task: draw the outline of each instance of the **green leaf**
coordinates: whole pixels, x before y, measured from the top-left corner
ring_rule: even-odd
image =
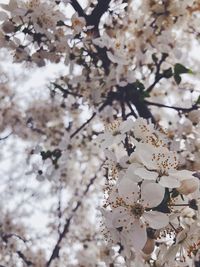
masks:
[[[162,61],[163,61],[168,57],[168,53],[162,53]]]
[[[143,91],[142,96],[143,99],[149,97],[150,97],[150,96],[149,92],[145,91]]]
[[[174,75],[173,74],[172,68],[169,68],[163,71],[163,76],[166,78],[170,78]]]
[[[141,91],[144,91],[145,87],[144,88],[143,82],[142,84],[139,80],[135,80],[137,81],[133,83],[135,87]]]
[[[49,158],[51,158],[51,156],[52,154],[50,150],[45,151],[47,152],[43,151],[40,152],[42,153],[40,153],[42,157],[43,160],[45,160]]]
[[[174,67],[174,78],[177,84],[180,84],[181,80],[181,76],[179,75],[187,73],[189,74],[193,74],[192,70],[191,70],[187,68],[181,64],[180,63],[176,63]]]
[[[174,74],[174,78],[177,84],[180,84],[181,80],[182,80],[180,75],[176,74]]]
[[[174,73],[180,75],[181,74],[188,73],[192,74],[193,73],[192,70],[189,69],[182,65],[183,64],[178,63],[176,65],[175,63],[174,72]]]
[[[143,102],[145,99],[146,98],[150,97],[150,93],[147,91],[142,91],[141,93],[140,91],[139,100]]]
[[[196,102],[196,104],[200,104],[200,96],[199,96]]]

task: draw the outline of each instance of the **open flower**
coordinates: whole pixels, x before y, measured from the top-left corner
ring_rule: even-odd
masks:
[[[116,120],[110,123],[105,125],[105,129],[104,133],[99,135],[98,140],[103,142],[101,143],[102,148],[106,148],[115,143],[117,144],[124,140],[125,138],[125,133],[132,129],[133,123],[133,121],[130,119],[126,121]]]
[[[110,218],[114,227],[118,229],[118,228],[122,227],[124,232],[126,232],[127,237],[130,243],[134,248],[136,250],[141,250],[144,246],[147,240],[146,226],[150,227],[154,229],[159,229],[164,227],[168,224],[169,220],[167,215],[158,211],[154,211],[151,209],[157,206],[163,201],[165,189],[158,184],[149,182],[147,183],[143,183],[140,188],[137,183],[134,182],[129,179],[121,179],[117,186],[117,190],[114,190],[110,196],[109,201],[111,203],[112,211],[112,215]]]
[[[75,34],[79,34],[82,30],[85,25],[86,27],[86,22],[84,17],[81,17],[77,16],[76,12],[72,17],[71,22],[72,20],[72,27],[74,31]]]
[[[177,170],[178,162],[177,154],[173,151],[169,151],[166,147],[155,147],[149,144],[137,143],[136,148],[136,157],[138,162],[142,163],[143,166],[134,170],[134,174],[145,180],[153,180],[158,181],[160,185],[164,187],[171,188],[176,188],[181,186],[181,181],[188,179],[192,179],[193,172],[186,170]]]
[[[173,262],[176,257],[176,261],[177,261],[183,264],[187,263],[188,265],[188,258],[184,257],[187,255],[191,255],[191,253],[196,253],[197,246],[200,232],[199,229],[199,222],[195,222],[190,225],[191,226],[186,226],[177,234],[175,244],[172,245],[167,251],[164,255],[163,260],[163,264],[167,262],[169,264]],[[175,256],[180,255],[177,257]]]

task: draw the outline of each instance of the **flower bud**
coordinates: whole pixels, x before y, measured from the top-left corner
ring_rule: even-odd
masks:
[[[148,238],[145,245],[142,250],[146,255],[147,255],[151,254],[154,250],[155,244],[155,240],[153,239]]]
[[[181,185],[180,187],[176,189],[179,193],[186,195],[187,195],[196,191],[199,185],[199,183],[198,179],[194,177],[195,178],[188,179],[181,181]]]
[[[5,21],[2,26],[3,31],[6,33],[11,33],[15,31],[15,27],[11,21]]]
[[[193,123],[198,124],[200,121],[200,111],[198,110],[194,110],[190,112],[189,111],[188,117],[192,122]]]

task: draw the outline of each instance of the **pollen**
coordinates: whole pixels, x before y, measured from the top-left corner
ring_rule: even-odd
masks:
[[[131,212],[134,216],[137,220],[138,219],[142,216],[144,212],[144,207],[139,203],[134,204],[131,208]]]

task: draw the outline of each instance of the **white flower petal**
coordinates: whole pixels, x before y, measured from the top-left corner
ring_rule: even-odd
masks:
[[[193,174],[194,172],[186,170],[176,170],[172,171],[169,171],[169,175],[176,178],[181,181],[184,180],[188,179],[192,179],[194,177]]]
[[[128,204],[132,204],[138,200],[139,189],[137,183],[134,182],[129,179],[124,179],[124,178],[119,182],[118,186],[118,190],[120,197],[122,197],[124,201]]]
[[[132,129],[134,125],[134,121],[132,119],[128,119],[128,120],[122,122],[119,128],[121,132],[121,133],[125,133]]]
[[[141,178],[138,176],[134,174],[135,170],[135,168],[139,168],[137,167],[141,165],[138,164],[131,164],[128,168],[126,172],[125,177],[135,182],[136,182],[136,183],[141,181]]]
[[[168,225],[169,221],[169,219],[167,215],[161,212],[155,211],[147,211],[149,212],[145,212],[143,216],[145,219],[153,229],[160,229]]]
[[[136,151],[135,153],[139,161],[146,167],[151,170],[155,170],[157,169],[157,165],[155,161],[152,160],[153,156],[153,154],[155,151],[155,147],[149,144],[143,143],[138,143],[136,147]]]
[[[123,58],[122,55],[117,54],[119,55],[113,54],[109,51],[108,51],[106,52],[108,57],[113,63],[117,63],[121,65],[127,65],[128,63],[128,61]]]
[[[105,156],[110,160],[113,160],[111,161],[117,162],[117,159],[114,152],[110,151],[112,150],[105,149],[104,152]]]
[[[168,263],[174,261],[176,257],[177,253],[180,248],[180,247],[176,245],[173,245],[170,247],[169,248],[164,255],[162,260],[161,263],[162,266],[166,264],[166,262],[169,267]]]
[[[45,179],[44,175],[37,174],[39,175],[36,176],[36,180],[40,182],[44,181]]]
[[[128,156],[124,156],[120,158],[119,161],[120,166],[122,166],[124,168],[128,168],[129,164],[127,163],[129,159],[129,157]]]
[[[101,145],[102,149],[106,149],[107,148],[113,144],[113,136],[111,134],[107,134],[107,136],[105,133],[106,136],[104,140]]]
[[[165,191],[165,189],[158,184],[156,183],[144,183],[146,184],[142,184],[141,189],[141,200],[143,201],[143,205],[146,207],[150,208],[158,206],[162,201],[164,197]]]
[[[113,208],[112,217],[112,223],[115,228],[127,226],[130,222],[131,218],[133,221],[133,216],[132,218],[128,212],[128,210],[124,207],[118,207],[114,209]]]
[[[124,134],[119,134],[114,137],[112,137],[113,139],[113,143],[118,144],[120,143],[125,139],[126,135]]]
[[[134,224],[130,229],[130,240],[131,244],[134,248],[136,251],[140,250],[145,246],[147,239],[146,227],[142,222],[141,220],[135,220]]]
[[[107,198],[109,204],[114,204],[112,203],[116,202],[116,199],[119,195],[116,190],[116,186],[115,188],[114,186],[112,190],[109,194],[108,200]]]
[[[143,168],[139,168],[137,169],[133,172],[141,178],[145,180],[156,180],[158,176],[158,173],[153,171],[148,171],[147,169]]]
[[[2,21],[8,19],[8,14],[6,12],[0,11],[0,21]]]
[[[160,185],[167,188],[175,188],[180,187],[181,184],[180,183],[175,177],[168,175],[170,176],[162,176],[159,182]]]

